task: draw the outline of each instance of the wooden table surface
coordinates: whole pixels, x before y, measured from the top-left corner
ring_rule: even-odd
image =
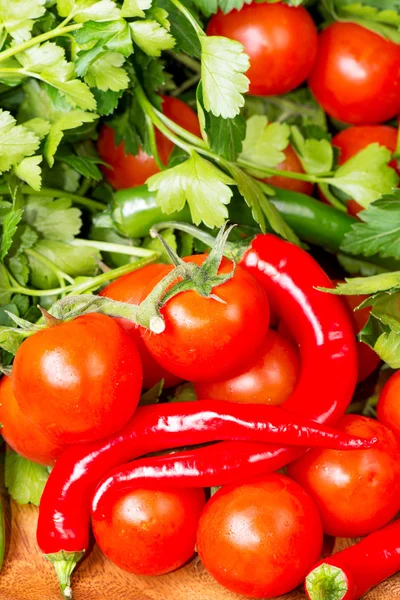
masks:
[[[171,574],[155,578],[134,576],[124,572],[113,565],[95,548],[81,564],[73,577],[74,600],[239,600],[241,597],[224,590],[206,573],[198,559],[194,559],[189,565]],[[38,508],[30,505],[20,506],[6,499],[4,503],[7,529],[7,542],[5,563],[0,578],[0,600],[61,600],[61,596],[52,566],[42,556],[36,544],[35,535]],[[400,600],[400,574],[380,585],[365,596],[365,600]],[[304,600],[305,597],[301,590],[297,590],[279,600]],[[340,540],[337,547],[343,547],[351,541]]]

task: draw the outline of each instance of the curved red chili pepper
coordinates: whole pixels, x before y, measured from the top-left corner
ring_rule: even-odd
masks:
[[[308,447],[313,446],[346,449],[369,447],[375,440],[364,440],[294,416],[277,407],[264,405],[248,405],[212,400],[203,400],[195,403],[174,403],[148,406],[139,408],[130,423],[117,435],[90,443],[70,447],[62,455],[51,473],[41,499],[37,535],[39,546],[46,553],[85,550],[88,544],[89,514],[89,500],[96,484],[109,470],[124,461],[152,452],[175,447],[204,443],[220,440],[249,440],[261,442],[276,441]]]
[[[319,291],[315,287],[331,287],[331,281],[314,259],[301,249],[272,235],[258,235],[241,261],[242,266],[251,272],[266,290],[274,306],[286,322],[300,347],[302,368],[299,384],[284,408],[318,422],[334,422],[343,414],[350,401],[356,384],[357,364],[355,341],[350,321],[339,299]],[[108,441],[68,449],[60,459],[51,474],[41,501],[38,528],[39,545],[45,553],[57,553],[62,550],[73,552],[86,549],[90,498],[96,485],[109,470],[126,461],[146,453],[176,446],[203,443],[219,437],[210,437],[211,431],[179,430],[183,423],[176,422],[176,429],[168,440],[158,445],[153,424],[139,441],[134,437],[132,444],[124,444],[123,436],[136,435],[125,430]],[[270,447],[265,445],[264,460],[258,461],[259,447],[253,455],[252,445],[248,447],[247,464],[257,464],[257,475],[268,471],[270,465],[277,469],[297,457],[300,451],[286,447]],[[238,467],[236,480],[243,478],[243,470]],[[190,404],[186,402],[182,417],[190,410]],[[220,444],[219,452],[224,453],[224,444]],[[55,556],[54,560],[59,561],[61,556]]]
[[[305,590],[310,600],[318,600],[322,598],[326,600],[357,600],[370,589],[391,576],[400,570],[400,520],[398,520],[369,535],[356,544],[319,562],[306,577]]]

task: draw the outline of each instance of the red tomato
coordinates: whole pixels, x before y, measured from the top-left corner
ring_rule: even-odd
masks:
[[[16,353],[12,374],[13,388],[18,403],[25,416],[44,433],[59,443],[73,443],[98,439],[118,431],[131,419],[139,400],[142,384],[142,369],[139,354],[131,336],[112,318],[101,314],[91,313],[38,332],[24,341]]]
[[[379,421],[391,429],[400,440],[400,371],[397,371],[388,379],[381,392],[377,406],[377,417]]]
[[[292,393],[296,385],[300,371],[300,363],[297,349],[292,343],[271,329],[267,334],[263,344],[256,357],[249,366],[238,375],[226,380],[211,382],[205,382],[197,383],[195,387],[197,397],[203,399],[225,400],[245,403],[279,405],[283,404]]]
[[[394,154],[397,144],[397,129],[384,125],[359,126],[350,127],[338,133],[332,140],[332,144],[340,149],[339,162],[340,165],[346,162],[352,157],[369,145],[373,143],[377,143],[387,148]],[[350,200],[347,205],[348,212],[355,216],[363,209],[356,201]],[[400,175],[400,171],[397,160],[395,159],[388,164]]]
[[[104,175],[112,186],[116,189],[123,189],[144,184],[150,176],[160,171],[154,158],[148,155],[140,149],[137,155],[126,154],[123,142],[116,147],[114,129],[104,124],[100,131],[97,147],[100,156],[112,169],[103,168]],[[163,111],[165,115],[190,132],[201,137],[200,127],[196,113],[185,103],[176,98],[163,96]],[[156,129],[155,131],[157,147],[161,161],[166,165],[175,145]]]
[[[220,11],[211,17],[207,29],[207,35],[212,36],[224,36],[242,43],[245,51],[250,56],[250,67],[246,74],[250,81],[249,93],[255,95],[279,95],[290,91],[299,86],[309,76],[315,61],[318,41],[316,27],[307,10],[302,7],[290,7],[281,3],[267,4],[252,3],[243,7],[240,11],[234,10],[225,15]]]
[[[275,176],[265,179],[266,182],[277,187],[309,195],[313,195],[314,185],[310,182],[287,178],[283,176]],[[276,166],[276,169],[296,173],[304,173],[304,170],[298,157],[291,145],[289,145],[284,151],[285,157],[284,161]]]
[[[32,424],[25,416],[21,410],[17,402],[13,391],[11,378],[7,377],[3,377],[0,381],[0,421],[2,425],[1,434],[8,445],[12,448],[19,454],[31,461],[48,466],[54,465],[56,461],[63,451],[64,447],[55,443]]]
[[[347,309],[355,332],[357,334],[363,329],[367,322],[371,311],[371,307],[367,307],[357,310],[354,309],[368,298],[367,294],[359,296],[342,296],[340,297]],[[380,363],[380,358],[368,345],[363,342],[358,341],[357,344],[358,366],[358,382],[365,380],[370,374],[376,370]]]
[[[132,304],[139,304],[143,297],[144,291],[150,280],[159,275],[161,279],[169,270],[169,266],[162,264],[152,264],[143,268],[123,276],[110,284],[101,291],[99,295],[123,302],[128,302]],[[137,346],[142,363],[143,371],[143,387],[149,389],[162,379],[164,379],[164,387],[166,388],[177,385],[181,380],[161,367],[151,354],[144,343],[138,329],[134,323],[126,319],[117,319],[120,324],[130,332]]]
[[[336,22],[323,30],[319,37],[317,60],[309,80],[309,86],[317,100],[330,116],[350,124],[367,124],[380,123],[388,120],[400,113],[400,46],[361,26],[353,23]]]
[[[205,567],[218,582],[233,592],[255,598],[279,596],[288,592],[301,583],[309,569],[320,556],[323,538],[320,516],[312,500],[303,489],[285,476],[278,474],[269,474],[249,484],[224,486],[208,502],[200,520],[197,538],[198,553]]]
[[[180,567],[192,557],[195,551],[196,533],[200,516],[205,504],[205,495],[202,489],[175,489],[159,491],[152,489],[126,489],[107,506],[103,515],[92,515],[93,530],[97,543],[102,551],[114,564],[125,570],[138,575],[161,575],[172,571]]]
[[[225,302],[220,302],[211,298],[203,298],[194,291],[186,291],[170,299],[161,311],[166,323],[165,331],[160,334],[152,334],[147,330],[141,329],[142,336],[147,347],[156,360],[166,369],[177,376],[189,381],[203,381],[220,379],[241,368],[244,356],[248,360],[259,351],[268,330],[269,316],[268,299],[265,292],[248,272],[238,266],[233,277],[212,291]],[[226,259],[222,259],[219,274],[231,272],[233,263]],[[206,255],[197,255],[183,259],[200,265],[204,262]],[[150,289],[162,278],[158,276],[152,282]]]
[[[385,525],[396,515],[400,508],[400,448],[392,432],[380,423],[372,419],[357,415],[345,415],[336,427],[340,431],[366,438],[378,437],[379,444],[367,450],[341,451],[326,449],[312,449],[288,467],[288,474],[296,480],[314,499],[321,514],[324,532],[334,536],[347,537],[358,537],[366,535]]]

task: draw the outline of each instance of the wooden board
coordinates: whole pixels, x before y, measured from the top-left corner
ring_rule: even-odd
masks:
[[[102,556],[98,549],[94,548],[90,555],[82,562],[73,578],[74,600],[239,600],[240,597],[221,588],[204,570],[198,559],[194,559],[188,566],[168,575],[155,578],[133,576],[122,571],[113,565]],[[37,517],[37,509],[32,506],[18,506],[16,503],[4,500],[7,531],[7,542],[5,563],[0,578],[0,600],[61,600],[61,596],[52,566],[44,560],[36,544],[35,537]],[[365,600],[400,600],[400,574],[385,582],[365,596]],[[304,600],[305,597],[301,590],[297,590],[279,600]],[[351,541],[339,540],[338,549]]]

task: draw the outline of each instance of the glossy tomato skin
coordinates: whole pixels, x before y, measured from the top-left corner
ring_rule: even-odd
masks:
[[[367,300],[368,296],[364,295],[358,296],[341,296],[342,301],[347,309],[356,335],[363,329],[367,322],[371,311],[371,307],[366,307],[361,309],[355,310],[361,303]],[[380,358],[368,345],[361,341],[357,341],[358,373],[358,383],[365,380],[368,376],[376,370],[380,363]]]
[[[104,167],[103,172],[109,183],[117,190],[143,185],[149,177],[160,170],[154,158],[148,155],[140,149],[137,155],[126,153],[123,142],[116,146],[114,130],[106,124],[102,126],[97,144],[99,155],[111,168]],[[192,133],[201,137],[199,124],[197,116],[189,106],[177,98],[164,96],[162,109],[165,115]],[[161,161],[166,165],[174,146],[169,140],[156,129],[155,131],[157,147]]]
[[[11,378],[4,376],[0,381],[0,421],[2,425],[1,434],[4,439],[10,447],[14,449],[17,453],[31,461],[47,466],[53,466],[64,449],[64,446],[53,441],[32,424],[25,416],[21,410],[17,402],[13,391]]]
[[[224,486],[208,502],[200,520],[197,538],[198,553],[205,567],[220,584],[233,592],[254,598],[275,597],[290,591],[302,582],[308,570],[320,556],[323,541],[321,521],[314,502],[302,488],[281,474],[271,474],[247,484]]]
[[[345,129],[332,138],[332,144],[340,150],[338,163],[342,165],[352,157],[372,143],[377,143],[387,148],[394,154],[397,144],[397,129],[384,125],[367,125],[363,126],[356,126]],[[351,199],[347,205],[348,213],[355,216],[364,208],[355,201]],[[400,176],[400,172],[397,160],[393,159],[389,164]]]
[[[298,350],[291,342],[273,330],[269,330],[261,348],[250,365],[241,373],[227,380],[211,382],[200,382],[195,385],[196,394],[199,399],[212,399],[255,404],[281,405],[292,393],[296,385],[300,372],[300,362]]]
[[[400,113],[400,46],[354,23],[342,23],[336,22],[324,29],[319,36],[317,59],[309,80],[311,90],[317,100],[330,116],[350,124],[368,124],[381,123],[390,119]]]
[[[381,392],[377,406],[377,417],[380,422],[393,431],[397,438],[400,440],[400,371],[397,371],[388,379]]]
[[[91,313],[38,332],[24,341],[18,350],[14,361],[12,377],[14,393],[22,412],[35,426],[58,443],[69,444],[98,439],[119,431],[132,417],[139,400],[142,386],[142,369],[139,354],[132,338],[114,319],[101,314]]]
[[[156,360],[168,371],[183,379],[195,382],[220,379],[240,369],[244,361],[251,360],[251,356],[256,354],[261,346],[268,330],[269,320],[269,310],[268,299],[265,292],[251,275],[239,266],[236,266],[235,276],[212,291],[226,302],[202,297],[194,291],[186,291],[170,299],[161,310],[167,326],[162,334],[153,334],[141,328],[142,337],[147,347]],[[219,274],[232,272],[233,263],[224,258],[221,263]],[[196,255],[183,259],[200,265],[204,262],[206,255]],[[157,277],[151,283],[149,290],[159,281]]]
[[[306,80],[314,65],[317,49],[317,30],[312,18],[304,7],[290,7],[281,3],[267,4],[252,3],[243,7],[240,11],[234,10],[225,15],[220,11],[211,17],[207,29],[207,36],[223,36],[241,42],[250,58],[250,67],[246,74],[250,81],[249,93],[253,95],[279,95],[293,90]]]
[[[149,282],[157,276],[163,277],[169,270],[169,266],[162,264],[152,264],[143,268],[124,275],[104,288],[99,295],[123,302],[128,302],[134,304],[139,304],[144,296],[144,292]],[[151,354],[144,343],[138,329],[134,323],[126,319],[116,319],[132,336],[137,346],[141,359],[143,370],[143,387],[148,390],[163,378],[165,388],[171,387],[177,385],[181,380],[161,367]]]
[[[283,176],[274,175],[276,176],[265,179],[266,182],[277,187],[308,195],[312,195],[314,190],[314,185],[310,182],[287,178]],[[285,157],[284,161],[276,166],[275,169],[296,173],[304,173],[304,170],[299,159],[292,146],[290,144],[284,151]]]
[[[205,505],[205,495],[202,489],[183,489],[158,490],[152,489],[136,489],[124,490],[119,496],[112,499],[101,519],[98,515],[93,515],[92,521],[94,534],[98,545],[105,555],[117,566],[136,575],[161,575],[177,569],[190,559],[194,554],[197,528],[200,515]]]
[[[366,535],[385,525],[396,515],[400,508],[400,449],[395,437],[389,429],[373,419],[357,415],[345,415],[336,427],[340,431],[366,438],[378,437],[379,443],[368,450],[357,450],[348,452],[322,449],[313,449],[288,467],[288,474],[296,480],[314,499],[321,514],[324,532],[330,535],[342,537],[358,537]]]

